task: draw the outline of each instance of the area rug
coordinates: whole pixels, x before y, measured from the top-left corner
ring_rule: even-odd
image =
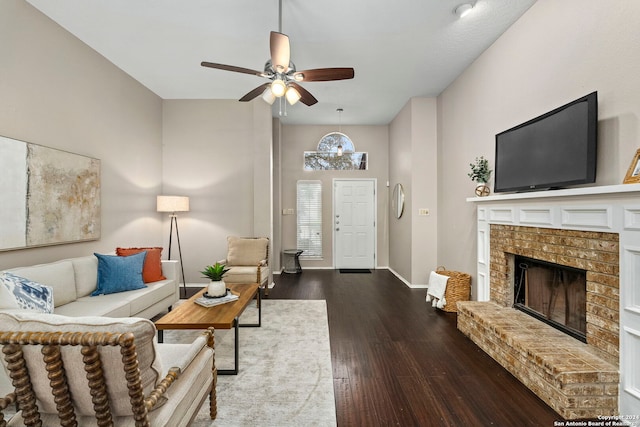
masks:
[[[209,420],[208,402],[204,404],[192,426],[198,427],[249,426],[336,426],[336,421],[330,347],[326,305],[325,301],[297,300],[267,300],[263,302],[262,326],[258,328],[240,328],[239,374],[235,376],[218,376],[217,394],[218,415],[216,420]],[[215,334],[216,365],[220,370],[233,368],[233,331],[217,330]],[[164,342],[188,342],[198,335],[197,331],[165,331]],[[251,304],[240,319],[240,323],[253,323],[258,319],[255,304]]]

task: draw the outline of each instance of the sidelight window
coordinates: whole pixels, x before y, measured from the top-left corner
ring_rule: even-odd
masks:
[[[322,257],[322,188],[321,181],[317,180],[299,180],[297,183],[297,249],[303,250],[301,257],[306,258],[316,258],[318,259]]]

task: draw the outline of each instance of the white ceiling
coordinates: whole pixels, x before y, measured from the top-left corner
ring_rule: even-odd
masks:
[[[284,124],[336,124],[339,119],[336,109],[342,107],[341,124],[388,124],[412,96],[437,96],[536,1],[534,0],[477,0],[471,13],[460,20],[453,12],[462,0],[282,0],[282,32],[290,36],[291,58],[298,70],[331,67],[354,67],[354,80],[327,82],[309,82],[302,85],[320,101],[310,108],[300,103],[287,107],[287,116],[281,118]],[[266,81],[260,77],[201,67],[202,61],[223,63],[262,71],[269,56],[269,32],[278,30],[278,0],[26,0],[31,4],[155,93],[164,99],[237,99]],[[279,114],[277,101],[274,105],[274,117]],[[264,102],[258,97],[253,102]]]

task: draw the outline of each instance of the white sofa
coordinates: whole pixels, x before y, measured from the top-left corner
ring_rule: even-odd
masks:
[[[51,286],[53,290],[54,302],[54,314],[75,317],[85,316],[124,317],[139,317],[149,319],[166,310],[179,300],[179,283],[177,279],[178,261],[172,260],[162,260],[162,273],[166,280],[146,283],[146,288],[104,295],[90,296],[97,286],[98,260],[94,255],[67,259],[44,264],[8,269],[7,271],[35,282]],[[9,392],[10,383],[3,369],[0,369],[0,392]],[[0,311],[16,311],[12,309],[7,310],[0,309]]]
[[[98,260],[94,255],[67,259],[49,263],[23,267],[19,267],[5,270],[19,276],[40,283],[51,286],[53,290],[54,302],[54,314],[77,317],[84,316],[133,317],[152,318],[174,304],[179,300],[179,284],[177,278],[178,260],[162,261],[162,271],[167,280],[146,283],[146,288],[105,295],[91,296],[97,285]]]

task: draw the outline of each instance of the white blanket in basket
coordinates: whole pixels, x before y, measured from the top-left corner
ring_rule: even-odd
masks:
[[[431,270],[429,281],[428,289],[426,297],[427,302],[432,302],[432,306],[442,309],[446,304],[445,294],[446,290],[447,282],[449,277],[437,273]]]

